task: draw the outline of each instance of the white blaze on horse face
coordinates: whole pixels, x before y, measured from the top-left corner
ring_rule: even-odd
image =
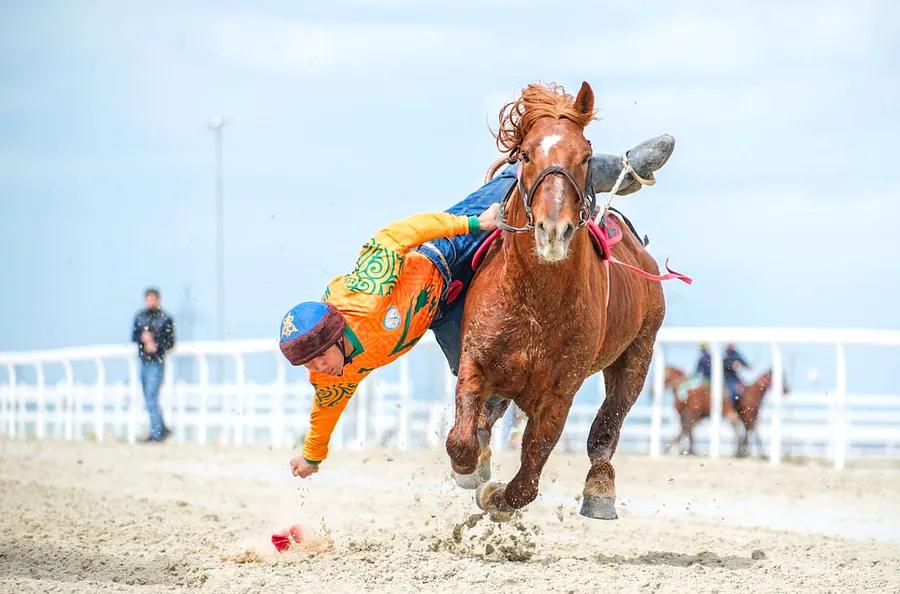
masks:
[[[549,152],[551,148],[557,144],[562,138],[559,134],[552,134],[554,135],[549,135],[543,138],[540,144],[540,148],[541,148],[545,156],[549,156]]]

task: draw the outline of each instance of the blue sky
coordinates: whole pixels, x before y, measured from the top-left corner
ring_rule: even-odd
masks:
[[[85,2],[4,3],[0,9],[0,239],[3,281],[0,296],[0,350],[125,341],[145,285],[158,285],[183,337],[213,338],[215,296],[213,139],[205,124],[211,117],[225,115],[226,276],[228,334],[233,337],[275,336],[282,313],[297,301],[317,298],[329,279],[350,269],[359,246],[381,225],[411,213],[445,209],[474,189],[497,152],[487,130],[500,106],[530,81],[557,81],[575,90],[583,79],[594,85],[602,119],[587,129],[596,151],[616,153],[663,131],[675,135],[679,145],[655,186],[617,203],[651,239],[650,252],[697,279],[692,287],[667,284],[669,325],[838,326],[900,329],[898,265],[900,206],[900,29],[900,10],[892,2],[600,2],[460,1],[435,4],[402,0],[360,0],[351,2],[155,3]]]

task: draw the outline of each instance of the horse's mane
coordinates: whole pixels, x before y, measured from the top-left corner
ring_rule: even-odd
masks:
[[[555,83],[530,83],[522,92],[519,98],[505,105],[501,110],[499,116],[499,129],[493,133],[499,150],[504,153],[508,153],[520,145],[537,120],[546,117],[569,119],[584,129],[595,117],[595,112],[583,114],[575,107],[575,98],[566,92],[563,86]]]

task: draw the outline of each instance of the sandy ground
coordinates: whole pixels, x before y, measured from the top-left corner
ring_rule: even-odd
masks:
[[[581,518],[576,501],[586,469],[586,456],[554,454],[545,472],[541,497],[518,519],[500,525],[478,515],[471,492],[458,490],[449,478],[443,452],[336,452],[314,479],[302,482],[287,475],[288,451],[167,445],[157,446],[0,440],[0,592],[122,592],[438,591],[442,592],[533,591],[584,592],[900,592],[900,467],[854,468],[838,473],[822,466],[789,464],[776,468],[755,460],[617,457],[620,521],[606,522]],[[276,553],[269,540],[273,530],[297,523],[305,527],[305,543],[283,554]],[[495,477],[510,478],[516,460],[510,453],[495,459]]]

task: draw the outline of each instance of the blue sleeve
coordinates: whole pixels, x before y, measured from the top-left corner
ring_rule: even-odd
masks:
[[[163,327],[162,333],[157,342],[162,349],[167,351],[175,346],[174,323],[170,317],[166,316],[166,320]]]
[[[140,322],[140,314],[137,314],[134,319],[133,324],[132,339],[131,337],[132,342],[140,344],[141,325]]]

